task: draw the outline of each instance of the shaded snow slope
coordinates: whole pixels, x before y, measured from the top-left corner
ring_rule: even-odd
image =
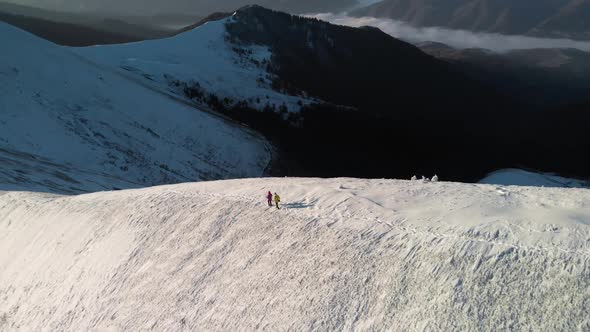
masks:
[[[250,107],[261,110],[268,104],[278,107],[284,104],[291,111],[299,110],[299,104],[311,102],[305,98],[292,96],[275,91],[271,88],[272,78],[267,72],[266,68],[272,56],[271,50],[265,46],[235,44],[229,41],[225,25],[234,18],[229,18],[209,22],[192,30],[170,38],[118,45],[108,45],[74,49],[72,50],[107,68],[118,70],[162,91],[182,94],[182,90],[172,88],[172,82],[179,81],[184,83],[197,82],[204,93],[213,93],[222,100],[226,98],[234,102],[247,101]]]
[[[270,159],[268,142],[255,133],[218,117],[204,113],[102,68],[96,67],[67,48],[54,45],[0,22],[0,38],[2,45],[0,58],[0,189],[46,191],[62,193],[72,193],[202,180],[261,176]]]
[[[536,173],[518,169],[503,169],[490,173],[483,179],[478,182],[484,184],[509,185],[527,186],[548,187],[581,188],[586,188],[590,187],[590,183],[586,181],[562,177],[550,174]]]
[[[590,329],[590,194],[589,190],[534,188],[379,180],[257,179],[188,184],[68,197],[28,193],[5,193],[0,196],[0,299],[0,330],[214,330],[319,330],[482,331],[510,330],[583,331]],[[263,195],[269,189],[282,195],[283,210],[266,207]]]

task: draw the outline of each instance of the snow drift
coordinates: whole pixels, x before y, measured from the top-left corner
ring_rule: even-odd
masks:
[[[481,185],[380,180],[254,179],[178,185],[67,197],[36,193],[2,193],[0,203],[0,330],[255,330],[394,330],[413,331],[436,330],[550,330],[587,331],[590,327],[590,192],[586,190],[512,187]],[[283,198],[283,210],[267,207],[263,195],[268,189],[278,192]]]
[[[258,134],[218,116],[200,111],[182,101],[140,84],[107,68],[100,67],[68,48],[55,45],[0,22],[0,38],[2,45],[0,58],[0,188],[9,190],[22,189],[63,193],[76,193],[119,188],[130,188],[191,181],[260,176],[270,161],[270,147],[268,142]]]

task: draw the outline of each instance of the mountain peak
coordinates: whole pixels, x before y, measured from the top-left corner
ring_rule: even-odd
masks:
[[[235,12],[233,16],[238,17],[244,16],[253,17],[266,17],[274,15],[287,16],[291,16],[293,15],[288,13],[275,10],[264,7],[259,5],[254,4],[252,5],[248,5],[240,8]]]
[[[271,10],[259,5],[255,4],[251,4],[239,8],[236,12],[240,12],[259,11],[271,11]]]

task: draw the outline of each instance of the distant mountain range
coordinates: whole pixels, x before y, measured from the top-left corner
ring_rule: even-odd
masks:
[[[368,16],[386,18],[405,21],[415,26],[426,27],[443,27],[483,32],[556,38],[590,39],[590,1],[586,0],[449,0],[442,1],[433,0],[385,0],[353,12],[353,16]]]
[[[135,15],[142,16],[166,13],[175,15],[187,13],[204,17],[214,12],[223,11],[233,11],[243,6],[254,4],[251,0],[170,0],[166,1],[154,0],[127,0],[123,1],[111,0],[96,1],[92,0],[62,0],[57,2],[32,0],[2,0],[6,2],[17,3],[21,5],[48,9],[54,11],[85,13],[98,13],[112,15],[131,16]],[[265,7],[295,13],[337,12],[351,8],[360,3],[356,0],[259,0],[254,2]]]
[[[84,46],[100,44],[114,44],[166,37],[185,30],[187,26],[195,26],[195,23],[215,12],[232,12],[238,8],[251,3],[245,0],[205,1],[188,1],[180,0],[164,2],[156,1],[111,1],[66,1],[57,4],[43,3],[32,1],[20,1],[16,3],[0,1],[0,20],[62,45],[75,46]],[[291,0],[281,1],[263,0],[264,5],[270,8],[299,13],[340,11],[358,5],[356,0],[295,1]]]
[[[0,20],[7,23],[28,31],[38,36],[62,45],[77,46],[83,46],[101,44],[124,43],[169,36],[179,27],[177,23],[185,21],[187,25],[198,19],[196,16],[191,19],[176,17],[161,17],[157,18],[115,16],[106,18],[101,16],[58,12],[13,4],[0,3]]]

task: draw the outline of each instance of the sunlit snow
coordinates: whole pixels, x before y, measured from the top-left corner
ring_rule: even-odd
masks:
[[[550,331],[585,331],[590,329],[588,290],[590,286],[590,191],[580,190],[462,184],[439,182],[339,179],[326,180],[293,178],[238,180],[178,185],[67,197],[27,193],[6,193],[0,196],[0,300],[0,330],[121,331],[154,330],[163,331],[328,330],[475,331],[519,330]],[[264,196],[269,189],[282,197],[282,210],[267,206]]]

